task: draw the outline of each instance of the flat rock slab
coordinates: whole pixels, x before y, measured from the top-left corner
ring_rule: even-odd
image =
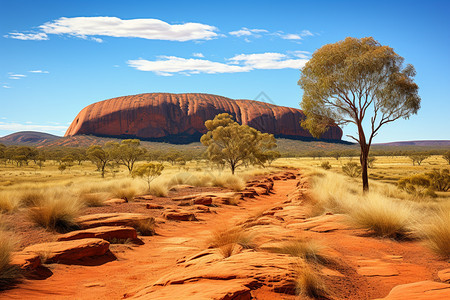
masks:
[[[17,267],[25,271],[31,271],[37,269],[41,264],[41,260],[39,255],[35,253],[15,252],[12,254],[11,265],[12,265]]]
[[[25,248],[22,252],[32,254],[45,255],[47,263],[69,262],[79,260],[83,258],[104,255],[109,249],[109,242],[102,239],[89,238],[79,240],[65,241],[36,244]]]
[[[73,231],[59,236],[57,240],[60,241],[66,241],[73,240],[90,238],[94,238],[103,239],[109,241],[119,240],[123,240],[140,241],[137,237],[137,232],[133,227],[123,226],[100,226],[102,227],[97,227],[83,230]]]
[[[449,269],[445,269],[438,272],[438,276],[441,281],[443,282],[450,283],[450,267]]]
[[[249,250],[245,250],[242,252],[218,261],[212,264],[208,257],[207,253],[202,252],[190,259],[184,263],[179,264],[180,268],[176,272],[160,277],[152,286],[146,287],[151,289],[157,286],[179,285],[202,280],[213,280],[217,282],[217,286],[224,284],[228,281],[238,279],[242,280],[252,279],[251,285],[246,285],[251,289],[255,289],[263,285],[267,285],[272,291],[289,294],[295,294],[295,286],[294,279],[296,275],[294,267],[298,261],[296,258],[286,255],[253,251]]]
[[[395,276],[399,275],[399,272],[390,263],[384,262],[378,259],[375,259],[371,260],[359,260],[357,265],[361,266],[357,269],[358,274],[369,277],[376,276],[385,276],[383,277],[391,276]]]
[[[136,213],[101,213],[97,214],[94,214],[82,216],[77,218],[76,221],[80,226],[82,228],[90,228],[104,226],[129,226],[134,227],[137,222],[150,220],[152,217],[148,215]]]
[[[399,285],[393,288],[390,292],[387,297],[381,299],[392,300],[437,300],[450,299],[450,284],[436,282],[430,281],[421,281],[421,282]]]
[[[118,198],[112,198],[114,199],[110,199],[103,202],[103,203],[107,205],[111,205],[127,203],[128,202],[124,199]]]
[[[147,290],[143,293],[139,293],[130,299],[149,299],[170,300],[174,299],[195,300],[209,300],[213,299],[218,300],[229,300],[233,299],[240,300],[249,300],[253,298],[251,295],[251,290],[246,286],[251,285],[251,279],[245,280],[230,280],[226,281],[210,280],[203,280],[179,285],[155,286]]]
[[[171,209],[172,210],[165,211],[163,214],[164,217],[169,220],[186,221],[195,221],[197,220],[195,214],[192,212],[187,211],[183,210]]]

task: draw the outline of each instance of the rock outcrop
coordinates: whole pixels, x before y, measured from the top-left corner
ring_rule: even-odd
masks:
[[[65,136],[81,135],[79,134],[125,138],[138,138],[143,140],[166,141],[176,143],[185,143],[199,141],[200,136],[206,132],[204,122],[215,117],[219,113],[229,113],[234,116],[237,122],[251,126],[261,131],[273,134],[277,137],[308,140],[312,138],[309,132],[300,127],[300,121],[305,117],[301,110],[293,108],[278,106],[262,102],[249,100],[235,100],[220,96],[205,94],[184,94],[151,93],[113,98],[92,104],[84,108],[76,117],[66,132]],[[342,131],[337,125],[329,129],[321,138],[328,140],[340,140],[342,136]]]

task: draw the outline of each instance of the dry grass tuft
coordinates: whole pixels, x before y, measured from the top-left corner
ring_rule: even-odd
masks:
[[[153,217],[145,220],[140,220],[135,222],[134,226],[139,233],[144,236],[150,236],[155,235],[155,231],[156,223],[154,218]]]
[[[100,207],[104,205],[104,201],[108,199],[107,198],[104,193],[84,193],[86,194],[82,194],[79,196],[79,200],[86,206],[89,207]]]
[[[351,221],[355,223],[358,227],[373,231],[377,236],[393,238],[401,238],[407,236],[410,232],[412,222],[415,220],[412,208],[408,205],[385,197],[378,194],[368,194],[367,197],[361,199],[359,204],[352,209],[350,213]]]
[[[149,193],[152,195],[159,197],[167,197],[169,192],[169,186],[166,181],[162,178],[155,178],[157,179],[153,180],[151,184]]]
[[[11,191],[1,191],[0,194],[0,213],[4,213],[4,212],[8,213],[16,210],[20,207],[21,203],[20,198],[17,192]]]
[[[19,270],[15,267],[11,265],[11,255],[14,250],[16,245],[11,236],[11,235],[1,229],[0,230],[0,291],[6,288],[10,285],[16,282],[20,274]]]
[[[26,190],[21,193],[20,196],[20,200],[21,204],[27,207],[30,207],[37,206],[42,202],[45,200],[46,196],[44,191],[40,189],[29,189],[31,190]]]
[[[326,298],[329,294],[328,290],[321,276],[310,266],[304,262],[300,262],[298,266],[296,271],[297,275],[296,280],[296,294],[314,298]]]
[[[240,195],[236,195],[236,196],[229,197],[225,199],[224,203],[228,205],[230,205],[237,206],[239,203],[240,199]]]
[[[50,230],[55,230],[59,232],[65,232],[78,228],[75,219],[77,217],[82,206],[78,200],[61,191],[55,191],[49,194],[45,199],[35,207],[29,209],[29,218],[38,225]]]
[[[123,199],[127,201],[132,201],[135,195],[136,197],[137,193],[137,190],[132,186],[128,186],[124,187],[118,187],[113,189],[111,194],[112,194],[113,197]]]
[[[440,256],[446,259],[450,259],[450,209],[442,209],[431,218],[431,223],[427,225],[422,226],[421,230],[421,234],[424,236],[426,243],[430,249]]]
[[[229,229],[219,229],[212,232],[212,236],[209,242],[211,248],[218,248],[225,257],[227,257],[233,254],[236,245],[240,245],[243,249],[250,249],[256,247],[253,243],[253,236],[245,232],[243,228],[237,226]]]
[[[245,182],[242,178],[237,176],[238,175],[227,174],[223,174],[218,176],[213,177],[212,181],[212,185],[214,186],[226,188],[236,191],[238,191],[242,190],[245,186]]]
[[[286,242],[279,247],[269,249],[270,252],[285,254],[295,257],[299,257],[307,261],[312,262],[319,263],[317,262],[323,263],[327,262],[331,259],[324,254],[322,250],[326,248],[318,242],[314,240],[302,238]]]

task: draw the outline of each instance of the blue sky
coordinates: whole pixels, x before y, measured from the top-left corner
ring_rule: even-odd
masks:
[[[237,99],[254,99],[261,92],[266,93],[275,104],[299,108],[302,92],[297,83],[301,68],[315,50],[326,44],[336,42],[350,36],[358,38],[372,36],[383,45],[389,45],[409,63],[415,65],[422,104],[419,115],[384,126],[374,142],[387,142],[405,140],[450,139],[449,128],[450,97],[447,89],[450,83],[450,17],[450,1],[351,1],[220,1],[85,1],[41,1],[0,0],[0,136],[23,130],[35,130],[61,135],[80,110],[91,103],[119,96],[151,92],[189,92],[210,93]],[[354,134],[355,128],[345,126],[343,134]]]

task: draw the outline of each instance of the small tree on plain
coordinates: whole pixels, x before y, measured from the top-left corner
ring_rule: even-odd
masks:
[[[101,172],[101,176],[104,177],[105,173],[105,169],[107,165],[113,158],[109,150],[108,151],[108,146],[103,147],[96,145],[92,145],[94,146],[89,147],[87,151],[88,156],[97,167],[97,169]]]
[[[148,190],[150,191],[151,183],[154,179],[161,175],[161,174],[164,169],[164,168],[163,164],[159,163],[147,163],[145,164],[137,167],[133,172],[133,176],[137,176],[142,178],[147,182],[148,186]]]
[[[143,158],[146,153],[146,149],[140,146],[140,139],[125,139],[127,140],[122,140],[120,144],[118,143],[110,143],[109,145],[112,157],[118,164],[126,166],[130,175],[132,172],[136,161]]]
[[[357,136],[349,136],[360,145],[360,161],[362,172],[363,191],[369,191],[368,172],[368,156],[373,139],[378,133],[382,126],[401,118],[408,119],[412,114],[416,114],[420,107],[420,98],[418,94],[418,85],[412,80],[416,73],[412,65],[402,66],[404,59],[387,46],[383,46],[370,37],[360,39],[348,37],[344,40],[333,44],[325,45],[315,52],[302,70],[301,77],[298,83],[304,91],[301,106],[306,116],[301,125],[315,137],[320,137],[333,124],[344,125],[352,123],[357,127]],[[370,128],[364,128],[367,122]]]
[[[411,160],[413,164],[414,167],[415,163],[416,163],[420,166],[423,161],[430,157],[430,155],[426,154],[413,154],[415,155],[410,155],[409,157]]]
[[[267,159],[266,152],[276,147],[276,141],[273,135],[261,132],[247,125],[241,125],[234,121],[231,115],[224,113],[216,116],[213,120],[209,120],[204,123],[209,131],[200,138],[203,145],[207,146],[207,155],[212,162],[219,164],[223,164],[229,167],[234,175],[236,168],[249,163],[254,163],[263,164]]]

